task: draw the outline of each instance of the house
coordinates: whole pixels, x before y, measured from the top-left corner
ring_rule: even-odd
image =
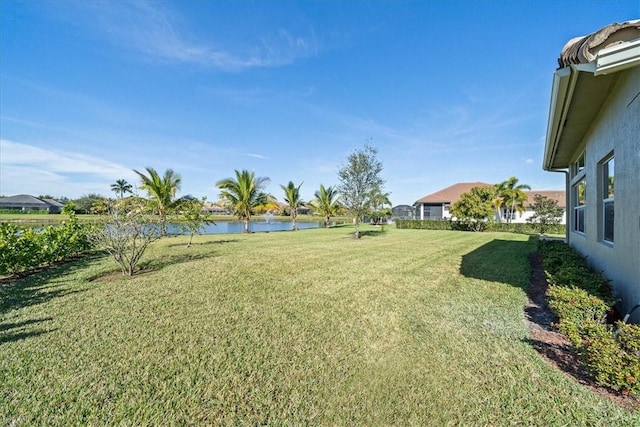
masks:
[[[563,48],[559,58],[559,68],[554,72],[543,164],[544,170],[565,173],[568,199],[567,204],[570,213],[566,236],[569,244],[585,256],[592,267],[601,271],[610,281],[617,298],[621,299],[620,308],[623,313],[629,312],[640,300],[640,20],[611,24],[589,35],[570,40]],[[631,320],[640,323],[640,310],[636,310]]]
[[[492,184],[481,182],[473,182],[469,183],[458,183],[421,198],[414,203],[416,219],[424,220],[425,219],[438,220],[451,219],[450,209],[453,204],[460,199],[462,194],[469,192],[473,187],[488,186],[492,186]],[[515,212],[512,216],[510,222],[517,223],[523,223],[534,214],[532,207],[535,195],[540,194],[558,202],[558,206],[565,209],[566,205],[565,191],[561,190],[536,190],[532,191],[522,191],[527,195],[528,200],[525,204],[525,210],[523,213]],[[496,212],[495,219],[501,222],[507,222],[507,209],[503,207],[499,218]],[[560,223],[565,224],[566,220],[564,215]]]
[[[419,199],[414,203],[416,219],[422,220],[427,219],[447,219],[451,218],[450,211],[451,206],[460,198],[462,194],[468,192],[474,187],[487,186],[491,186],[491,184],[480,182],[473,182],[469,183],[458,183],[445,188],[436,192],[423,197]]]
[[[19,195],[8,197],[0,197],[0,210],[24,211],[22,212],[31,211],[41,211],[53,214],[60,214],[64,205],[52,199],[40,199],[30,195],[21,194],[23,195]]]
[[[562,190],[538,190],[524,191],[528,198],[524,205],[525,209],[522,213],[518,212],[514,212],[510,222],[517,223],[526,223],[528,219],[532,217],[535,213],[533,209],[534,199],[538,194],[556,202],[557,202],[558,207],[564,210],[560,224],[566,224],[566,191]],[[500,222],[507,222],[508,213],[506,208],[502,208]]]

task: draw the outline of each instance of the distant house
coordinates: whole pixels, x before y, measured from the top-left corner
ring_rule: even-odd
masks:
[[[562,190],[534,190],[530,191],[522,191],[527,195],[528,199],[524,205],[526,210],[522,213],[518,212],[514,212],[510,222],[517,223],[526,223],[528,219],[532,217],[535,213],[533,209],[534,199],[535,195],[540,195],[557,202],[558,207],[564,210],[563,215],[561,220],[561,224],[566,224],[566,191]],[[500,222],[507,222],[508,213],[506,208],[502,208]]]
[[[414,204],[416,219],[420,219],[443,220],[451,218],[450,210],[451,206],[461,198],[462,194],[469,192],[473,187],[492,186],[492,184],[481,182],[473,182],[469,183],[458,183],[450,186],[417,200]],[[522,191],[528,196],[528,200],[525,204],[525,210],[523,213],[515,212],[509,222],[518,223],[523,223],[534,214],[532,207],[535,195],[540,194],[558,202],[558,206],[564,209],[566,207],[565,198],[566,192],[561,190],[536,190],[532,191]],[[497,212],[495,219],[503,222],[507,222],[507,208],[502,208],[499,219]],[[562,219],[562,224],[565,224],[565,215]]]
[[[572,39],[564,47],[559,58],[559,68],[554,72],[543,165],[544,170],[564,173],[566,177],[569,215],[567,238],[570,245],[587,257],[591,266],[602,271],[610,281],[617,297],[622,299],[620,307],[624,313],[640,302],[640,20],[611,24],[587,36]],[[640,309],[634,313],[633,321],[640,322]]]
[[[392,208],[392,219],[415,219],[415,207],[408,205],[398,205]]]
[[[60,214],[64,205],[52,199],[40,199],[30,195],[23,195],[25,194],[8,197],[0,197],[0,210],[10,210],[26,212],[27,211],[41,211],[53,214]]]

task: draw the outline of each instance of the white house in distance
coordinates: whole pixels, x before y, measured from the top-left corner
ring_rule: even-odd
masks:
[[[592,267],[601,271],[610,280],[617,297],[622,299],[619,308],[624,312],[630,311],[640,300],[640,20],[611,24],[587,36],[572,39],[563,47],[559,60],[559,68],[554,72],[543,165],[544,170],[565,173],[570,217],[567,233],[567,242],[585,256]],[[631,320],[640,322],[640,310],[636,310]]]
[[[493,185],[482,182],[472,182],[470,183],[458,183],[418,199],[414,204],[416,219],[425,220],[425,219],[438,220],[451,219],[450,209],[453,204],[460,199],[461,195],[468,192],[474,187],[489,186]],[[516,212],[512,217],[511,222],[516,223],[523,223],[534,214],[532,207],[535,195],[539,194],[553,200],[557,201],[560,208],[565,209],[566,205],[566,195],[564,190],[533,190],[531,191],[522,191],[528,196],[528,200],[525,204],[525,211],[522,213]],[[508,214],[504,208],[499,219],[497,215],[495,219],[503,222],[507,222],[506,215]],[[562,219],[562,224],[566,224],[566,209]]]

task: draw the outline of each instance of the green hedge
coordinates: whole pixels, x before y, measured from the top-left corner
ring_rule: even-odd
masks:
[[[395,221],[397,229],[415,229],[438,230],[450,230],[473,231],[471,225],[465,222],[461,222],[448,220],[417,220],[399,219]],[[494,231],[509,232],[523,234],[538,234],[538,227],[536,224],[522,223],[504,223],[486,222],[481,228],[482,231]],[[565,225],[548,226],[548,233],[555,234],[565,234]]]
[[[607,317],[611,312],[615,303],[608,281],[599,273],[589,269],[585,259],[574,250],[563,242],[540,240],[538,244],[549,285],[547,295],[550,307],[558,317],[557,327],[569,340],[579,353],[587,370],[593,374],[599,384],[615,390],[640,396],[640,326],[618,322],[614,325],[607,323]]]
[[[34,269],[78,255],[90,249],[90,243],[88,237],[89,225],[79,223],[73,214],[68,221],[64,221],[58,226],[48,226],[37,231],[29,227],[21,227],[7,223],[0,223],[0,275],[5,275],[19,273]]]
[[[400,219],[395,220],[396,228],[401,229],[417,229],[440,230],[452,230],[452,222],[447,220],[418,220]]]

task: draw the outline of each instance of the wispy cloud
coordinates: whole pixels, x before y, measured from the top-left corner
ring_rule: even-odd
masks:
[[[75,3],[76,9],[84,16],[83,24],[91,27],[116,45],[142,53],[150,58],[171,63],[189,63],[229,71],[237,71],[249,68],[279,66],[289,64],[298,59],[314,55],[319,51],[319,44],[312,29],[303,34],[296,34],[285,28],[278,28],[256,40],[241,47],[233,49],[216,46],[213,42],[199,40],[191,34],[183,18],[164,4],[159,2],[141,1],[119,1],[117,2],[83,2]]]
[[[42,194],[47,193],[57,195],[61,190],[67,192],[67,196],[73,197],[89,192],[105,193],[110,183],[122,178],[133,181],[137,178],[130,169],[118,164],[88,155],[58,150],[50,150],[4,139],[0,139],[0,153],[1,165],[0,180],[2,184],[0,190],[3,194],[24,193]]]
[[[263,155],[252,153],[247,153],[246,156],[249,157],[261,159],[265,159],[269,160],[271,158]]]

